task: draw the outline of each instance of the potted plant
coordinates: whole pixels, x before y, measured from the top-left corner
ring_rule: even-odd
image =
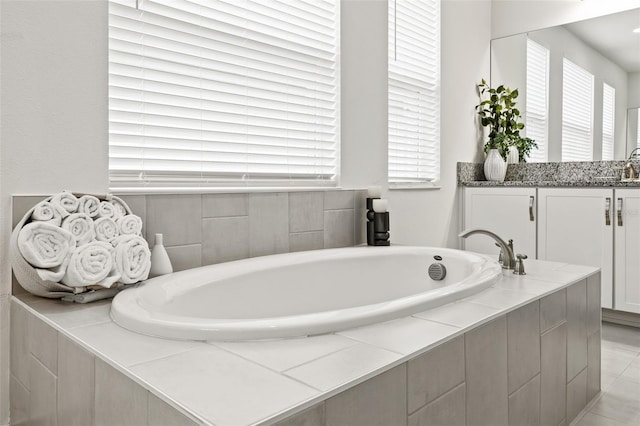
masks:
[[[506,161],[509,157],[510,162],[524,162],[533,148],[537,147],[535,141],[530,138],[524,138],[520,136],[520,131],[525,127],[521,120],[521,116],[515,100],[518,96],[518,89],[512,90],[502,85],[492,89],[483,78],[478,87],[481,98],[487,96],[489,97],[476,106],[483,127],[489,127],[488,141],[484,144],[484,152],[488,154],[485,163],[485,175],[488,180],[503,181],[506,173]]]

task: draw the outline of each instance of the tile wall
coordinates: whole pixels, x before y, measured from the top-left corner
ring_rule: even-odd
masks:
[[[164,243],[175,271],[206,265],[264,255],[327,248],[348,247],[366,242],[365,213],[365,203],[366,191],[329,190],[325,191],[232,194],[130,195],[121,196],[135,214],[142,218],[144,225],[143,234],[152,248],[156,232],[164,234]],[[13,226],[15,226],[27,211],[45,197],[25,196],[13,198]],[[13,294],[23,293],[23,289],[14,283]]]
[[[79,426],[146,425],[161,426],[165,425],[184,426],[199,424],[188,416],[159,398],[99,358],[84,349],[18,303],[13,302],[11,306],[11,350],[10,405],[11,425],[24,425]]]
[[[598,274],[493,320],[359,385],[278,423],[279,426],[307,425],[338,426],[347,424],[424,426],[437,424],[456,425],[568,425],[600,390],[600,278]]]

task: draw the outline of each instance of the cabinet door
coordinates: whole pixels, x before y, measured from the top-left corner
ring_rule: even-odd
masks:
[[[536,188],[464,188],[464,229],[482,228],[493,232],[506,241],[513,238],[515,253],[527,254],[532,259],[536,257],[536,207],[535,202]],[[482,235],[473,235],[463,240],[463,246],[465,250],[481,253],[498,255],[500,251],[492,239]]]
[[[538,193],[539,202],[538,211],[538,259],[581,265],[587,265],[602,268],[602,307],[612,308],[613,254],[613,231],[615,218],[613,190],[588,188],[573,189],[555,188],[539,188]]]
[[[616,206],[617,210],[615,220],[615,257],[614,261],[615,267],[615,293],[614,309],[623,311],[640,313],[640,189],[622,189],[615,191]]]

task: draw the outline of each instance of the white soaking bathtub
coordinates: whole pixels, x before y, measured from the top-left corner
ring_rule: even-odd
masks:
[[[388,247],[355,247],[302,252],[260,257],[191,269],[147,280],[136,287],[122,291],[114,298],[111,308],[111,316],[118,325],[133,331],[152,336],[184,340],[219,340],[230,341],[296,337],[332,332],[406,316],[454,301],[478,292],[492,285],[502,272],[498,263],[472,253],[449,249],[424,247],[392,246]],[[431,280],[427,269],[434,263],[442,263],[447,269],[446,277],[440,281]]]

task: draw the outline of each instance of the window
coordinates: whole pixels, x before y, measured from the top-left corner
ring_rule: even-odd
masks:
[[[536,141],[538,148],[533,150],[530,155],[529,162],[546,162],[548,158],[548,87],[549,53],[548,49],[527,38],[526,94],[526,103],[525,126],[526,136]]]
[[[602,150],[602,160],[614,160],[614,134],[615,112],[615,89],[605,83],[603,85],[603,105]]]
[[[591,161],[593,157],[593,100],[594,76],[572,62],[565,58],[563,62],[563,97],[562,120],[562,161]]]
[[[389,0],[389,13],[388,120],[388,178],[391,183],[429,182],[439,180],[440,170],[440,17],[440,0]]]
[[[338,172],[339,108],[338,2],[334,0],[118,0],[109,2],[109,167],[112,186],[173,186],[264,185],[331,185],[336,183]]]

